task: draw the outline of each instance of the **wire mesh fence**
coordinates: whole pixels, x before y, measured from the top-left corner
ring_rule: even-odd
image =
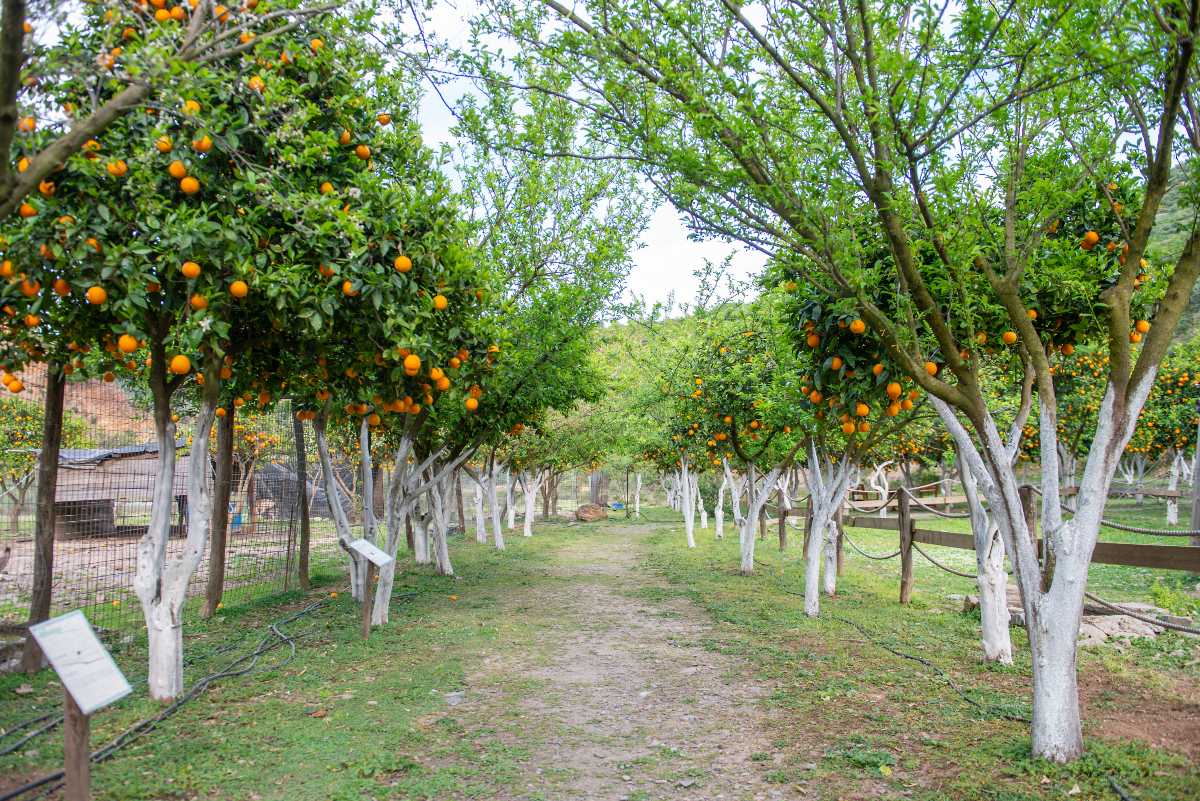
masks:
[[[139,542],[149,523],[158,454],[151,413],[134,388],[100,380],[68,381],[64,395],[63,445],[57,466],[56,513],[52,583],[52,614],[81,608],[100,629],[131,630],[141,626],[141,610],[132,589]],[[224,603],[238,603],[294,586],[298,559],[300,512],[295,441],[289,404],[284,402],[268,413],[235,415],[233,461],[225,558]],[[46,371],[33,368],[24,372],[22,394],[0,397],[0,624],[17,624],[27,618],[33,582],[36,481],[46,389]],[[192,422],[186,415],[177,422],[179,451],[175,464],[168,558],[179,555],[187,528],[188,451]],[[318,513],[313,519],[311,547],[316,562],[333,556],[337,539]],[[209,575],[208,552],[189,585],[189,596],[202,596]],[[303,485],[312,499],[317,481],[312,471]],[[195,614],[196,604],[189,604],[186,614]]]

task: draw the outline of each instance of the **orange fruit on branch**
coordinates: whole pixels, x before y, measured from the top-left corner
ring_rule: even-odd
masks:
[[[86,300],[93,305],[99,305],[104,303],[107,299],[107,291],[102,287],[97,285],[89,288],[86,293]]]
[[[169,363],[169,369],[172,374],[179,375],[187,375],[191,370],[191,363],[189,358],[185,355],[180,354],[172,357]]]

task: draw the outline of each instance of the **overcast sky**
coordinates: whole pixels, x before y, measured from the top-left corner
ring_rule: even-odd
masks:
[[[634,256],[634,266],[628,282],[627,298],[636,294],[652,304],[673,298],[676,304],[692,304],[700,284],[694,273],[704,265],[706,259],[718,264],[733,253],[729,275],[741,281],[760,272],[764,262],[762,255],[731,244],[713,241],[697,242],[688,239],[688,232],[679,215],[669,204],[661,204],[653,215]],[[449,133],[454,120],[436,93],[427,90],[419,112],[425,144],[435,148],[453,140]],[[432,12],[433,27],[443,40],[460,46],[465,38],[467,17],[475,10],[471,0],[436,3]],[[455,100],[454,87],[443,87],[443,93],[452,104]]]

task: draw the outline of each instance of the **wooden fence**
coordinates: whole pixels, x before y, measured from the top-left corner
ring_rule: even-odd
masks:
[[[911,499],[904,491],[897,491],[891,500],[866,512],[851,510],[851,514],[846,514],[844,509],[838,512],[837,566],[841,574],[843,529],[847,527],[897,532],[901,566],[900,602],[907,605],[913,590],[913,544],[926,544],[975,551],[974,539],[971,535],[924,527],[928,519],[914,516]],[[1192,545],[1153,545],[1134,543],[1098,542],[1092,556],[1092,563],[1132,566],[1200,573],[1200,547]],[[780,548],[786,548],[786,517],[791,516],[805,516],[805,544],[811,533],[811,500],[781,513],[777,520]],[[1027,519],[1039,553],[1045,554],[1044,541],[1038,536],[1033,487],[1022,486],[1021,493]],[[946,511],[967,501],[964,495],[921,497],[919,503],[927,508]],[[885,506],[896,513],[894,517],[881,517],[876,513]]]

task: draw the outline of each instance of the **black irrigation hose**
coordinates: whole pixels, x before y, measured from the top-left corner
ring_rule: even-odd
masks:
[[[960,688],[946,671],[931,661],[921,657],[903,652],[879,640],[858,623],[835,615],[826,615],[831,619],[854,628],[866,639],[873,644],[899,657],[917,662],[939,674],[953,691],[971,706],[984,713],[991,714],[1006,720],[1030,724],[1030,719],[1022,716],[990,710],[982,704],[969,696],[964,690]]]
[[[290,654],[278,667],[288,664],[296,655],[296,639],[284,633],[279,627],[310,613],[326,603],[326,599],[321,599],[284,618],[269,624],[270,633],[264,636],[253,651],[236,659],[221,670],[197,680],[190,689],[156,715],[138,722],[91,755],[91,762],[96,763],[106,760],[131,741],[153,730],[156,726],[179,710],[182,706],[202,693],[213,683],[222,679],[244,675],[255,669],[261,657],[285,643],[290,649]],[[0,795],[0,801],[10,801],[34,790],[50,785],[40,796],[45,796],[60,788],[64,772],[60,770],[37,779]]]

